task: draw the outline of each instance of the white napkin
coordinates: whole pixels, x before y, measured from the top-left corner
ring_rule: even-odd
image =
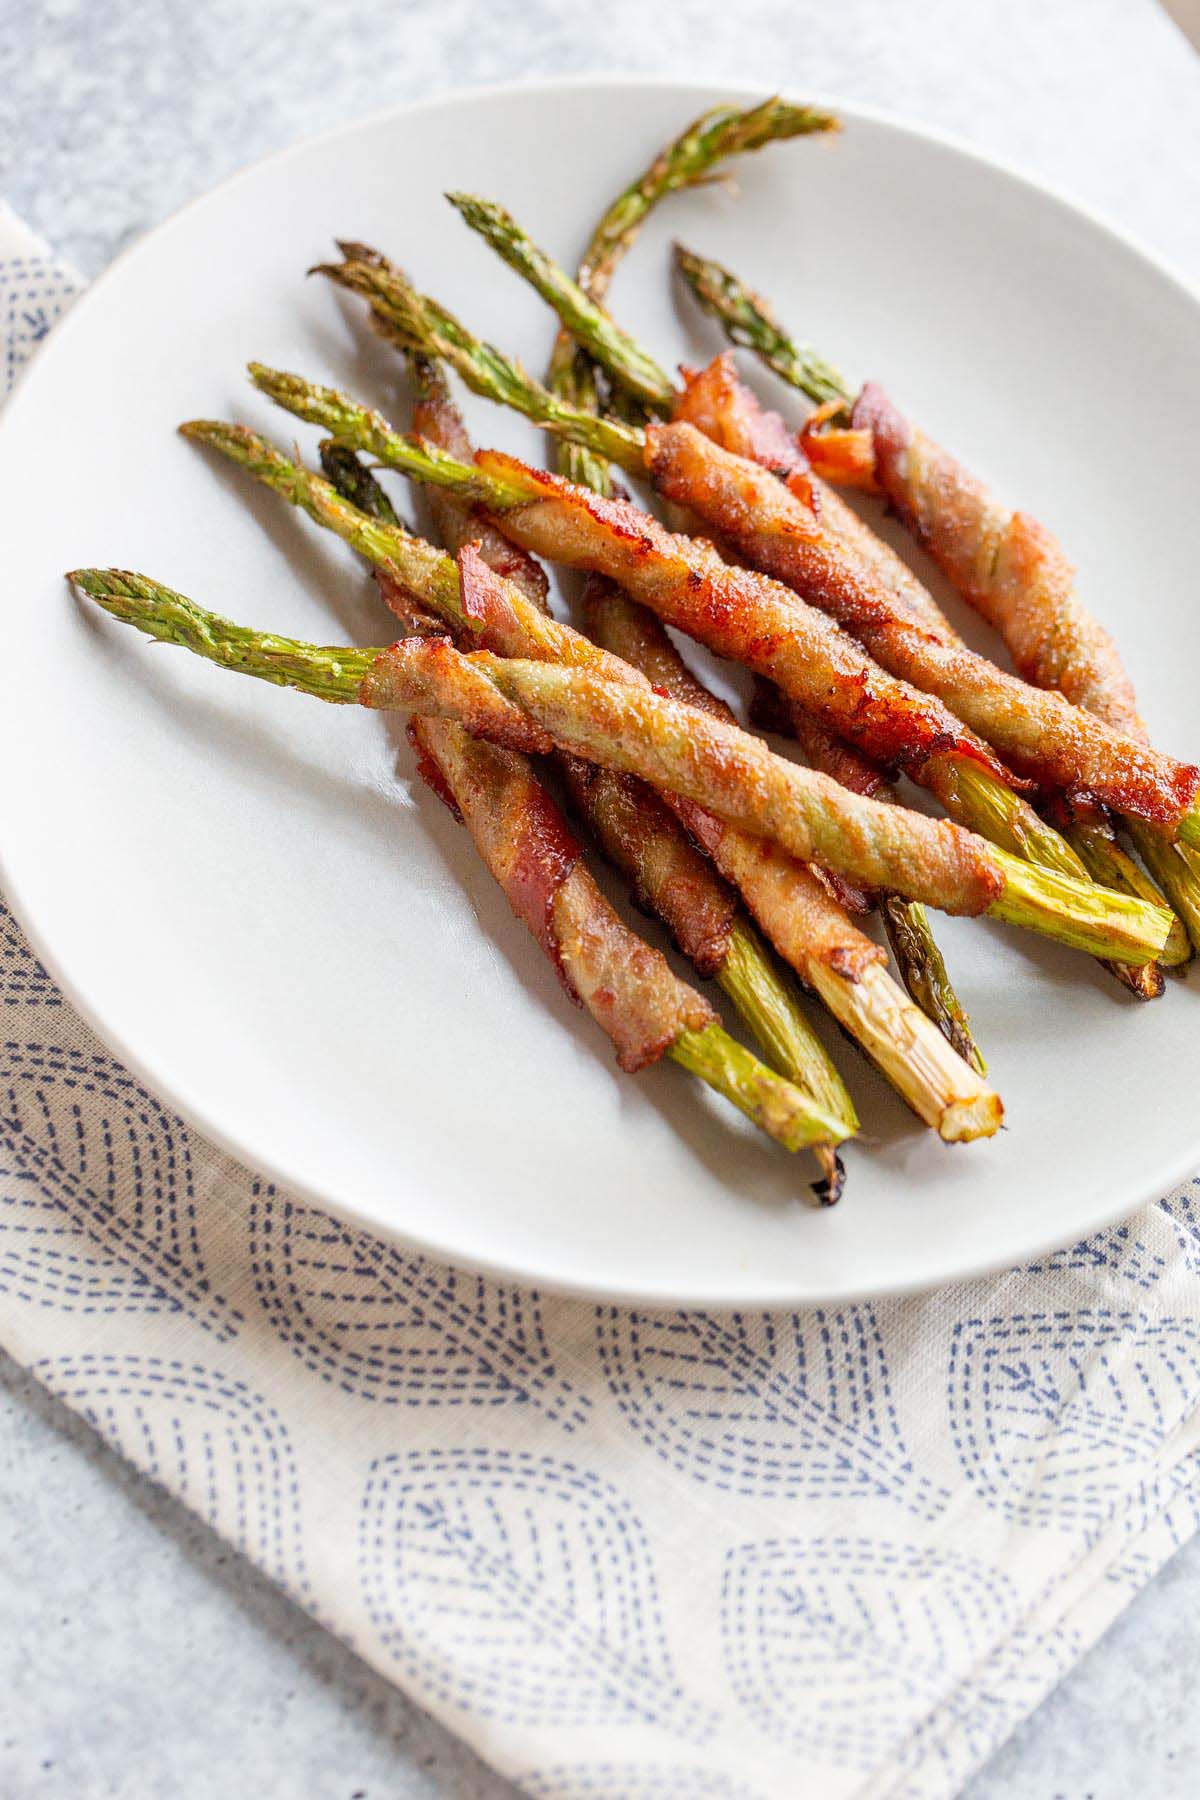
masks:
[[[531,1794],[565,1800],[729,1800],[952,1795],[1197,1525],[1200,1376],[1200,1188],[1194,1184],[1121,1226],[1014,1273],[902,1302],[766,1315],[640,1312],[538,1296],[408,1256],[275,1191],[189,1131],[134,1080],[72,1014],[0,905],[0,1338],[10,1353],[352,1646]],[[68,303],[78,281],[5,209],[0,208],[0,316],[7,383]]]

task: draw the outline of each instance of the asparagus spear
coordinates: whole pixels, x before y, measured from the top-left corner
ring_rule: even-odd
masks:
[[[811,346],[800,344],[781,327],[768,302],[720,264],[677,245],[675,253],[677,267],[701,306],[717,319],[732,342],[752,351],[786,382],[822,407],[837,406],[847,419],[854,395],[844,377]],[[1138,820],[1127,821],[1139,854],[1184,924],[1194,948],[1200,949],[1200,865],[1184,846],[1170,844]],[[1108,883],[1137,893],[1136,874],[1114,868],[1109,872],[1122,878]],[[1075,842],[1086,862],[1089,846]]]
[[[161,640],[178,643],[225,667],[332,702],[453,718],[471,731],[538,754],[555,744],[675,790],[757,835],[777,839],[796,854],[840,866],[854,879],[914,892],[947,910],[987,913],[1076,944],[1138,962],[1153,958],[1170,923],[1161,909],[1109,897],[1021,863],[955,827],[859,798],[813,772],[772,755],[759,740],[625,680],[606,679],[589,668],[498,656],[487,650],[464,655],[442,640],[406,639],[388,649],[317,646],[235,625],[142,577],[118,570],[82,569],[68,578],[116,616]]]
[[[836,732],[846,728],[841,701],[851,702],[857,720],[862,695],[895,696],[873,714],[873,725],[897,730],[885,746],[873,745],[880,760],[906,759],[913,777],[931,787],[951,815],[1016,855],[1034,859],[1050,869],[1079,877],[1086,872],[1064,842],[999,775],[999,766],[981,744],[971,756],[935,748],[969,735],[935,702],[893,681],[839,631],[831,632],[823,616],[790,594],[779,624],[795,653],[793,674],[798,681],[811,660],[828,667],[833,659],[855,681],[855,689],[814,679],[812,667],[799,697]],[[519,542],[533,520],[528,502],[544,498],[544,478],[509,459],[489,458],[489,469],[462,464],[435,447],[414,442],[393,431],[383,418],[337,391],[252,363],[249,370],[256,385],[287,409],[422,482],[445,486],[507,518],[506,529]],[[709,611],[694,605],[686,619],[676,612],[667,620],[736,660],[750,660],[749,645],[722,634]],[[452,363],[475,389],[494,398],[484,366],[431,333],[427,348]],[[606,566],[602,556],[621,547],[601,523],[590,537],[587,563],[630,586],[630,571],[624,566]],[[682,601],[701,563],[707,567],[704,547],[672,536],[681,582],[673,598]],[[743,574],[755,587],[756,598],[778,610],[783,591]],[[911,731],[922,719],[928,722],[928,753],[913,756]],[[666,593],[642,588],[637,595],[665,617]],[[525,547],[568,561],[563,546],[528,542]],[[509,373],[533,391],[537,387],[512,364]],[[757,670],[782,683],[785,677],[773,666]],[[620,426],[641,444],[644,435]],[[807,653],[810,644],[817,644],[815,659]]]
[[[716,108],[690,123],[614,201],[595,227],[578,269],[578,284],[596,300],[602,300],[619,259],[630,247],[649,212],[669,193],[714,179],[714,172],[724,160],[757,150],[773,140],[839,129],[836,118],[813,108],[795,107],[774,98],[747,110]],[[548,383],[551,393],[587,411],[597,411],[595,365],[565,329],[560,329],[552,353]],[[607,476],[604,460],[577,446],[565,443],[560,450],[560,470],[572,480],[594,487]]]
[[[660,797],[641,783],[567,759],[559,759],[571,793],[602,848],[632,883],[638,903],[659,914],[702,973],[713,973],[751,1029],[772,1066],[853,1132],[858,1122],[850,1095],[792,992],[783,983],[752,925],[737,912],[735,895],[694,847]],[[362,511],[400,530],[400,522],[377,479],[349,452],[327,443],[322,448],[322,465],[339,491]],[[470,444],[436,366],[415,366],[420,421],[450,440],[447,446],[470,452]],[[451,498],[446,495],[439,522],[454,548],[474,538],[484,559],[509,571],[513,552],[506,540],[479,538],[480,523],[470,511],[450,512]],[[844,1175],[834,1147],[818,1148],[829,1196],[837,1198]],[[545,583],[538,568],[522,567],[523,593],[545,605]]]
[[[998,1097],[904,999],[880,965],[884,953],[852,926],[815,875],[776,846],[737,832],[690,805],[686,821],[743,896],[780,951],[924,1121],[946,1141],[964,1141],[996,1131],[1003,1113]],[[627,664],[550,619],[523,592],[508,596],[500,583],[491,608],[465,600],[454,564],[399,529],[345,506],[325,483],[288,461],[249,431],[216,425],[192,425],[184,433],[213,445],[360,550],[392,584],[397,578],[437,610],[460,636],[470,631],[510,652],[585,662],[618,679],[639,679]]]
[[[524,758],[426,718],[419,721],[421,749],[433,756],[487,863],[524,919],[562,970],[569,993],[581,1000],[617,1046],[622,1065],[635,1069],[665,1053],[719,1092],[783,1147],[792,1150],[842,1143],[850,1133],[845,1123],[764,1065],[726,1033],[703,998],[674,975],[662,957],[634,935],[606,902],[579,860],[568,827]],[[336,704],[361,704],[380,651],[316,646],[238,626],[139,574],[81,568],[67,577],[109,613],[160,641],[180,645],[219,665]],[[509,831],[516,815],[532,806],[538,811],[537,830],[523,850],[536,855],[538,840],[554,839],[544,917],[529,910],[527,863],[515,890],[508,880],[514,847]]]
[[[563,329],[651,411],[669,416],[676,391],[670,377],[639,343],[621,328],[580,281],[573,281],[526,233],[503,208],[476,195],[452,192],[446,196],[469,225],[558,313]]]
[[[782,330],[766,300],[754,293],[718,262],[702,258],[681,245],[675,245],[675,264],[702,307],[718,320],[732,342],[755,353],[789,385],[807,395],[817,406],[851,402],[852,395],[841,373],[810,346],[800,344]]]

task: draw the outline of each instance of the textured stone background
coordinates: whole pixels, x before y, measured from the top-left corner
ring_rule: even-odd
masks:
[[[608,0],[603,7],[520,0],[12,0],[0,0],[0,193],[89,274],[168,212],[252,159],[320,129],[424,95],[508,77],[622,69],[822,90],[879,104],[950,131],[1019,164],[1117,222],[1200,280],[1200,62],[1151,0],[733,0],[721,10],[714,0]],[[95,1797],[311,1796],[336,1800],[501,1800],[512,1791],[302,1615],[196,1522],[119,1462],[19,1369],[0,1364],[0,1796]],[[1200,1612],[1200,1548],[1176,1559],[971,1788],[968,1800],[1181,1800],[1198,1792],[1200,1715],[1193,1701]]]

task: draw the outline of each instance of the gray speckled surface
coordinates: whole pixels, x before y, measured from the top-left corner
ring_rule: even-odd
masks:
[[[89,273],[175,207],[251,159],[314,131],[415,96],[512,76],[620,68],[820,89],[896,108],[1017,162],[1132,231],[1195,278],[1200,277],[1200,63],[1152,0],[821,0],[675,0],[652,17],[637,0],[610,0],[602,10],[538,0],[197,0],[0,0],[0,193]],[[0,1794],[7,1796],[283,1795],[498,1800],[513,1792],[251,1571],[192,1518],[121,1463],[19,1370],[0,1360],[0,1678]],[[1193,1673],[1200,1634],[1200,1547],[1183,1551],[970,1788],[968,1800],[1117,1800],[1135,1791],[1168,1800],[1196,1793],[1200,1738]]]

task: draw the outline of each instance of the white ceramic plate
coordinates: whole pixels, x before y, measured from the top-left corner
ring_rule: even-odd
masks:
[[[932,1285],[1072,1240],[1160,1192],[1200,1161],[1194,1077],[1198,995],[1183,988],[1139,1009],[1087,960],[986,923],[939,921],[939,936],[1007,1104],[1009,1130],[992,1143],[950,1151],[921,1129],[847,1045],[834,1046],[862,1110],[868,1141],[851,1150],[845,1202],[829,1214],[797,1204],[810,1170],[767,1145],[671,1064],[627,1079],[586,1015],[575,1013],[450,817],[417,780],[397,723],[305,701],[152,646],[72,599],[60,571],[85,562],[136,566],[243,621],[326,641],[387,636],[364,575],[339,545],[172,434],[187,415],[237,416],[290,440],[299,428],[249,391],[241,371],[252,356],[338,382],[388,405],[394,373],[385,353],[366,346],[358,313],[303,273],[339,233],[378,242],[489,336],[541,366],[549,319],[441,200],[444,188],[473,188],[505,201],[564,260],[616,188],[694,113],[728,94],[678,84],[607,81],[473,93],[352,127],[253,168],[168,222],[120,259],[54,333],[0,422],[0,489],[14,506],[5,519],[4,887],[58,981],[102,1035],[172,1106],[248,1164],[355,1220],[456,1261],[593,1294],[711,1304],[793,1303]],[[785,316],[854,375],[877,374],[915,416],[1065,537],[1094,610],[1119,633],[1158,739],[1181,754],[1200,751],[1194,696],[1200,629],[1194,590],[1194,422],[1200,415],[1197,302],[1159,266],[1055,197],[941,140],[846,106],[841,140],[777,146],[739,168],[740,199],[710,187],[664,205],[620,275],[613,304],[663,359],[701,353],[717,341],[671,290],[665,252],[672,235],[718,254],[775,297]],[[470,407],[480,436],[537,455],[537,436],[494,408]]]

